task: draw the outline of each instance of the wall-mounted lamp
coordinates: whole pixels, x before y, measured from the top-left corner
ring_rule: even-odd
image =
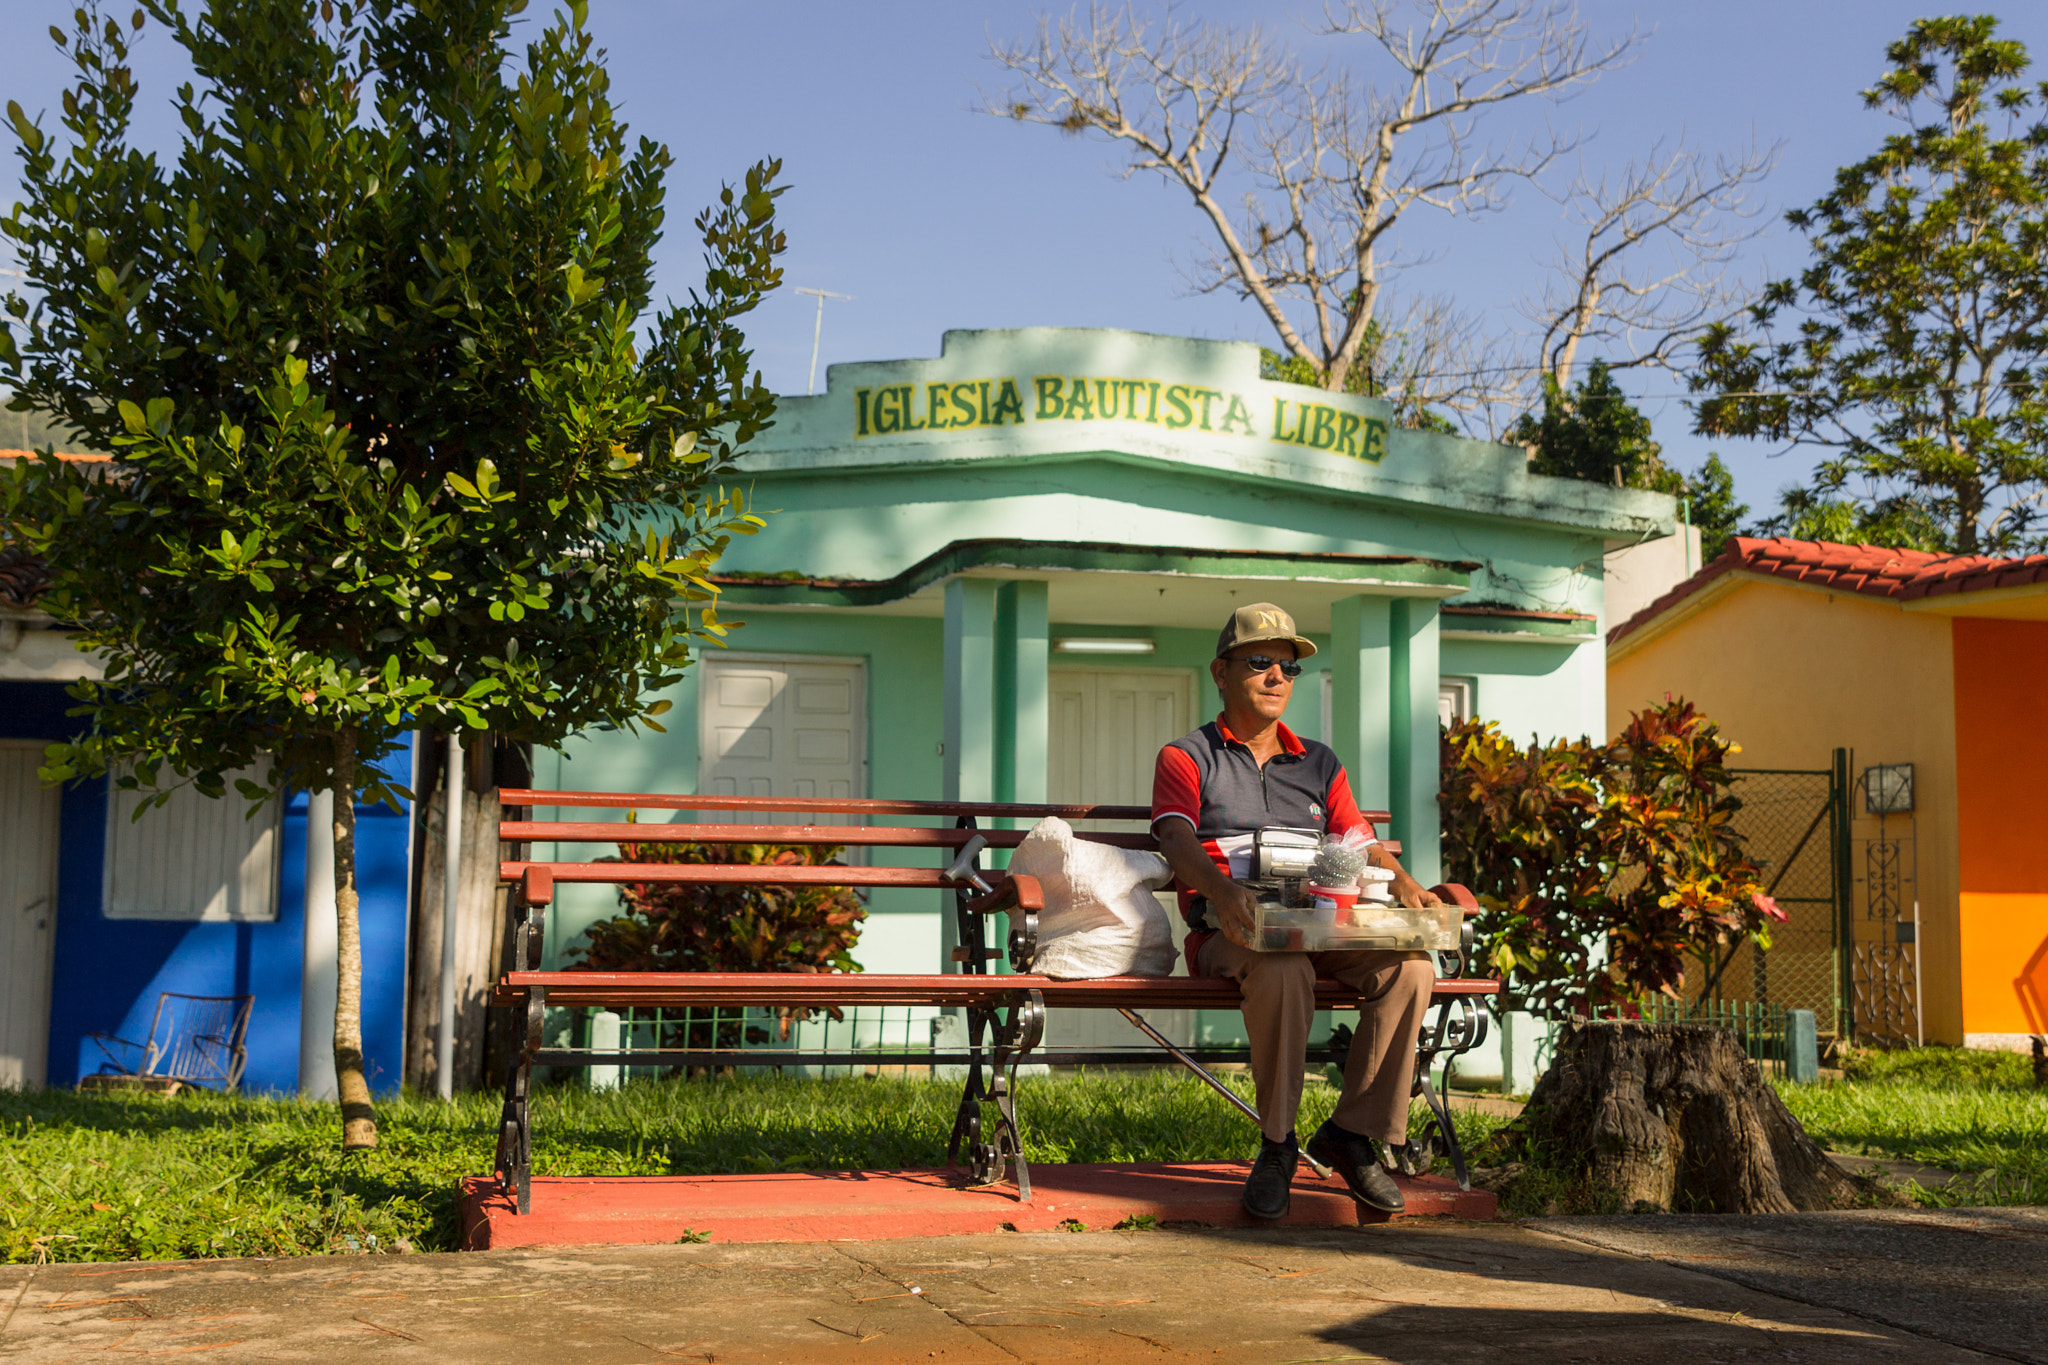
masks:
[[[1865,805],[1867,814],[1877,815],[1913,813],[1915,808],[1914,765],[1908,763],[1867,767],[1864,774]]]
[[[1155,640],[1146,638],[1059,637],[1054,640],[1055,652],[1074,654],[1125,655],[1149,655],[1155,652]]]

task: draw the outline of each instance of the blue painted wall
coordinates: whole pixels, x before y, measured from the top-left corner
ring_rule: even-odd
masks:
[[[58,914],[47,1083],[67,1087],[107,1060],[87,1034],[98,1031],[138,1040],[147,1036],[159,992],[255,995],[244,1084],[250,1092],[297,1090],[305,894],[306,797],[295,793],[283,817],[279,919],[267,925],[108,920],[102,916],[107,786],[104,778],[67,786],[61,802]],[[357,847],[365,962],[364,1026],[369,1078],[378,1091],[393,1092],[402,1079],[410,814],[359,805]],[[0,682],[0,737],[57,740],[72,732],[77,723],[63,714],[72,703],[59,684]],[[410,753],[400,752],[383,765],[388,777],[410,786]]]

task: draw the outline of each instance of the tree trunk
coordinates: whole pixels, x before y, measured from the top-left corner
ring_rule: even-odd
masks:
[[[454,798],[462,802],[462,841],[456,934],[453,1090],[464,1091],[491,1084],[483,1061],[490,989],[496,975],[499,928],[505,919],[498,876],[502,853],[497,837],[499,811],[490,743],[471,744],[465,756],[464,781]],[[428,756],[420,782],[415,863],[408,1005],[406,1078],[421,1092],[431,1092],[438,1088],[437,1051],[445,885],[446,810],[450,795],[445,770],[445,734],[422,731],[422,751]]]
[[[1559,1035],[1555,1062],[1537,1083],[1524,1117],[1524,1138],[1530,1158],[1552,1164],[1563,1157],[1594,1191],[1614,1199],[1621,1211],[1777,1213],[1843,1208],[1865,1198],[1864,1190],[1810,1139],[1728,1029],[1708,1024],[1574,1021]]]
[[[378,1144],[374,1105],[365,1074],[361,1019],[362,957],[354,841],[355,815],[356,732],[352,726],[344,726],[336,733],[333,781],[334,856],[337,927],[337,989],[334,1034],[335,1072],[343,1122],[343,1151],[374,1149]]]

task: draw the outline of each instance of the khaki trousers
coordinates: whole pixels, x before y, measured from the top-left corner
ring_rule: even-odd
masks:
[[[1356,990],[1360,998],[1359,1020],[1348,1056],[1340,1102],[1331,1117],[1340,1128],[1395,1145],[1405,1141],[1418,1038],[1434,984],[1435,966],[1426,953],[1381,951],[1259,952],[1239,947],[1216,932],[1201,947],[1198,964],[1203,976],[1235,978],[1240,984],[1261,1125],[1266,1137],[1278,1143],[1293,1131],[1304,1082],[1305,1055],[1315,1010],[1314,983],[1318,976],[1334,979]]]

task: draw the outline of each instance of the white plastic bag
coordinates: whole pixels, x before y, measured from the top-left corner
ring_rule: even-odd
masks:
[[[1076,839],[1070,826],[1059,818],[1048,818],[1036,824],[1011,857],[1009,872],[1036,877],[1044,894],[1045,908],[1039,918],[1038,947],[1032,971],[1060,979],[1093,979],[1123,975],[1161,977],[1172,974],[1176,954],[1165,912],[1151,891],[1170,882],[1172,873],[1162,855]]]

